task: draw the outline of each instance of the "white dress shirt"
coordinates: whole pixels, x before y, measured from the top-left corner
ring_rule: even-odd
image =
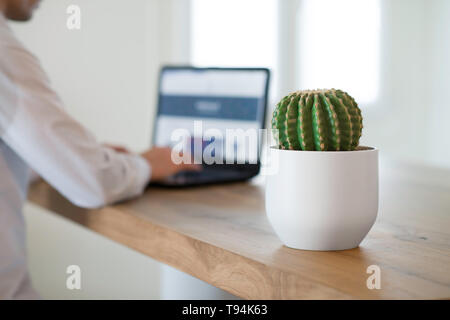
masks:
[[[26,264],[25,228],[22,210],[28,188],[30,167],[74,204],[89,208],[98,207],[141,194],[149,180],[151,171],[146,161],[138,155],[122,154],[99,144],[91,134],[63,110],[61,100],[51,87],[49,81],[38,60],[15,38],[4,17],[0,12],[0,299],[17,298],[34,298],[38,297],[31,285]]]

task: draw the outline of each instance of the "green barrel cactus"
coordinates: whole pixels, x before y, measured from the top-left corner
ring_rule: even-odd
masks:
[[[272,129],[276,129],[276,140],[280,149],[315,151],[349,151],[354,150],[358,147],[360,138],[362,133],[362,117],[361,112],[357,104],[353,98],[345,92],[339,90],[331,89],[329,90],[311,90],[299,91],[292,93],[285,97],[279,102],[274,111],[272,121]]]

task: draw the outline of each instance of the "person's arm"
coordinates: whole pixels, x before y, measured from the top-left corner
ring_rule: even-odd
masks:
[[[151,159],[138,155],[117,152],[111,148],[100,145],[91,134],[63,110],[60,98],[50,87],[47,77],[36,58],[21,48],[8,48],[0,63],[4,81],[9,80],[12,85],[1,85],[2,88],[15,88],[15,94],[7,93],[11,98],[9,102],[14,108],[12,119],[3,129],[2,140],[28,163],[36,172],[76,205],[89,208],[101,206],[141,194],[151,177]],[[170,161],[170,157],[158,157],[158,161]],[[166,151],[155,149],[153,153],[165,153]],[[169,175],[164,171],[156,174],[164,176]],[[176,171],[187,168],[177,167]]]

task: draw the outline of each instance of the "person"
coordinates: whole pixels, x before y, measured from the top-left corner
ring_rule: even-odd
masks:
[[[38,293],[33,289],[26,262],[26,239],[24,219],[22,209],[26,196],[31,168],[75,205],[88,208],[95,208],[140,195],[149,182],[161,180],[182,170],[197,170],[196,166],[189,164],[175,165],[171,160],[171,150],[167,148],[154,148],[140,155],[127,152],[124,148],[105,146],[96,141],[92,134],[70,116],[63,108],[63,103],[51,87],[48,79],[39,62],[15,37],[6,20],[29,21],[40,0],[0,0],[0,299],[28,299],[39,298]]]

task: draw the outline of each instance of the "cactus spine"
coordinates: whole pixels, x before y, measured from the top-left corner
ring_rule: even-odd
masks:
[[[313,90],[299,91],[292,93],[281,100],[274,110],[272,121],[272,129],[277,129],[278,133],[276,138],[280,149],[302,150],[313,151],[348,151],[353,150],[358,146],[362,131],[362,119],[361,112],[357,104],[353,98],[344,91],[332,89],[330,90]]]

